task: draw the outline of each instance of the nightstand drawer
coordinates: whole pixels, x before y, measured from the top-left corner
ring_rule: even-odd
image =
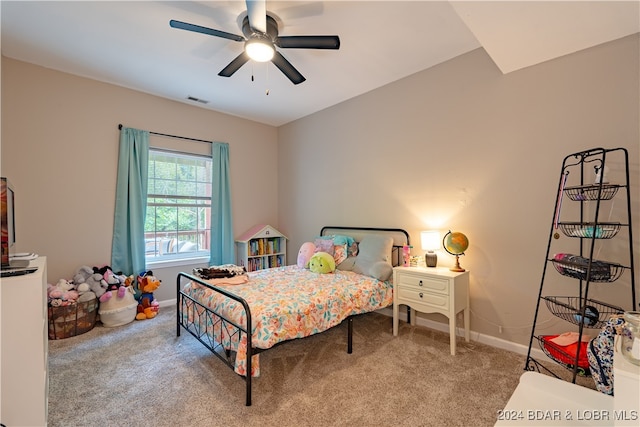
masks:
[[[439,310],[449,310],[449,299],[448,295],[429,292],[411,287],[402,286],[398,288],[398,299],[407,304],[412,308],[418,311],[429,312],[429,307]]]
[[[398,277],[398,288],[407,288],[418,291],[423,290],[428,290],[428,291],[441,293],[445,295],[449,295],[449,280],[435,277],[429,277],[407,274],[400,274]]]

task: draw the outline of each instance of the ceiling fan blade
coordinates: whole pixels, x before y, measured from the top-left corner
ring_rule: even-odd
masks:
[[[249,22],[251,28],[262,33],[267,33],[267,26],[266,17],[267,13],[266,8],[266,0],[246,0],[247,10],[247,14]]]
[[[205,34],[223,38],[235,41],[245,41],[244,37],[230,33],[201,26],[180,21],[174,20],[170,20],[170,26],[174,28]]]
[[[297,69],[278,52],[276,51],[272,59],[272,63],[278,68],[296,85],[303,82],[307,79],[299,73]]]
[[[340,45],[340,40],[338,36],[284,36],[282,37],[278,37],[275,41],[276,46],[283,48],[295,48],[318,49],[339,49]]]
[[[222,70],[217,75],[225,77],[230,77],[243,65],[249,60],[249,57],[244,50],[242,53],[233,60]]]

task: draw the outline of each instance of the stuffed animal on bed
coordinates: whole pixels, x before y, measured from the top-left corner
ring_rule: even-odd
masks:
[[[297,259],[297,266],[300,268],[309,268],[309,262],[311,258],[314,254],[316,250],[315,244],[311,242],[304,242],[300,248]]]
[[[336,267],[334,257],[328,253],[324,252],[316,252],[311,258],[309,262],[309,267],[312,272],[321,274],[332,273],[334,272]]]

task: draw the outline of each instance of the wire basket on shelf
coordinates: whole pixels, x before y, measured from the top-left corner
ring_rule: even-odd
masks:
[[[579,201],[598,200],[598,195],[601,187],[600,200],[609,200],[613,198],[621,185],[605,184],[593,184],[589,185],[583,185],[564,188],[565,193],[572,201]]]
[[[51,340],[67,338],[83,334],[91,330],[95,326],[98,309],[98,298],[91,300],[63,306],[48,306],[48,336]]]
[[[576,355],[577,343],[569,346],[561,346],[550,341],[558,335],[544,335],[542,336],[536,337],[543,352],[550,358],[560,365],[569,370],[573,370],[576,362]],[[577,374],[580,376],[587,377],[591,376],[587,354],[588,342],[581,342],[577,364]]]
[[[597,329],[601,329],[605,326],[611,315],[624,313],[624,309],[616,306],[592,299],[584,299],[574,296],[545,296],[543,298],[550,312],[556,316],[568,322],[578,325],[582,323],[585,327]],[[582,315],[581,304],[584,300],[584,318]]]
[[[617,222],[603,223],[598,223],[598,224],[587,222],[588,223],[578,222],[564,222],[558,223],[563,233],[568,237],[589,238],[593,238],[595,233],[595,238],[600,239],[609,239],[614,237],[618,232],[620,230],[621,224]]]
[[[552,260],[555,269],[562,275],[582,280],[588,280],[592,282],[613,282],[621,276],[624,270],[623,266],[619,264],[595,260],[591,261],[591,266],[590,273],[588,275],[590,259],[576,255],[568,254],[556,254]]]

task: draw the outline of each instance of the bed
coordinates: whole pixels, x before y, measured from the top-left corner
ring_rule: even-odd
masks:
[[[177,275],[177,336],[183,328],[246,381],[246,405],[251,406],[251,381],[260,374],[259,353],[290,340],[302,338],[324,331],[347,321],[347,352],[352,353],[353,317],[390,306],[393,301],[391,275],[386,274],[391,267],[402,264],[402,247],[409,244],[409,234],[400,229],[328,226],[322,228],[314,242],[325,245],[326,241],[348,243],[335,271],[328,274],[314,273],[295,264],[247,273],[231,278],[206,280],[197,270],[190,274],[182,272]]]

